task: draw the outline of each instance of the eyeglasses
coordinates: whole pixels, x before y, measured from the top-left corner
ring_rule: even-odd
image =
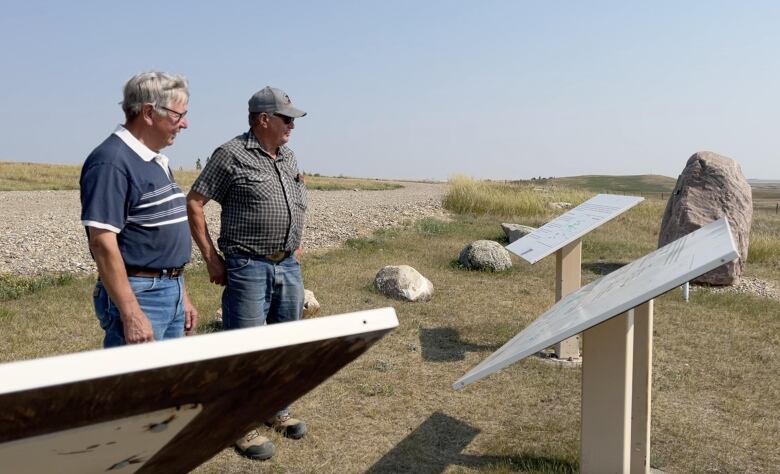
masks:
[[[274,114],[275,116],[280,118],[284,123],[284,124],[288,125],[294,122],[294,118],[292,117],[287,116],[278,114]]]
[[[156,106],[159,108],[169,113],[170,115],[174,120],[177,124],[187,115],[188,111],[183,112],[178,112],[176,111],[163,106]]]

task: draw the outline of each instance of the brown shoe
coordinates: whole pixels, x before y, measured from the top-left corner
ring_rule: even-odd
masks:
[[[288,414],[276,416],[269,420],[265,424],[270,427],[273,427],[275,431],[280,433],[287,438],[298,439],[302,438],[307,432],[307,428],[305,422],[292,417]]]
[[[235,449],[241,455],[254,460],[266,460],[271,458],[275,452],[275,448],[272,442],[267,437],[260,435],[258,431],[255,429],[249,432],[235,443]]]

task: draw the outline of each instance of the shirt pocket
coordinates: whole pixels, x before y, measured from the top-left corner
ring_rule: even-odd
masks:
[[[236,198],[241,202],[248,203],[260,201],[265,201],[271,199],[274,189],[273,177],[267,174],[253,173],[239,177],[236,181]]]
[[[305,210],[307,207],[308,199],[306,186],[299,174],[286,170],[284,173],[289,187],[292,191],[294,201],[301,209]]]

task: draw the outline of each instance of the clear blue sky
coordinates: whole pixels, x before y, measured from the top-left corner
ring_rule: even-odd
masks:
[[[737,159],[748,178],[780,179],[780,2],[773,1],[610,1],[422,1],[286,2],[44,1],[4,2],[0,19],[0,160],[77,164],[124,119],[119,104],[123,83],[136,72],[156,69],[185,74],[191,83],[190,126],[166,152],[176,167],[192,168],[226,140],[246,130],[246,102],[252,93],[268,84],[287,90],[295,104],[310,114],[298,121],[290,143],[305,172],[366,177],[445,179],[457,173],[480,178],[518,178],[591,174],[660,174],[677,177],[691,153],[706,149]]]

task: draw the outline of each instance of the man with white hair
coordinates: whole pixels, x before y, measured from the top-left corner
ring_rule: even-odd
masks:
[[[95,311],[101,327],[105,331],[104,348],[171,338],[192,334],[197,324],[198,313],[190,302],[184,283],[183,269],[192,253],[184,194],[175,181],[166,156],[159,151],[173,143],[177,134],[187,127],[188,85],[185,77],[161,72],[147,72],[135,75],[125,85],[122,106],[126,120],[88,156],[82,168],[80,182],[82,211],[80,219],[86,230],[90,249],[97,266],[99,277],[93,293]]]

